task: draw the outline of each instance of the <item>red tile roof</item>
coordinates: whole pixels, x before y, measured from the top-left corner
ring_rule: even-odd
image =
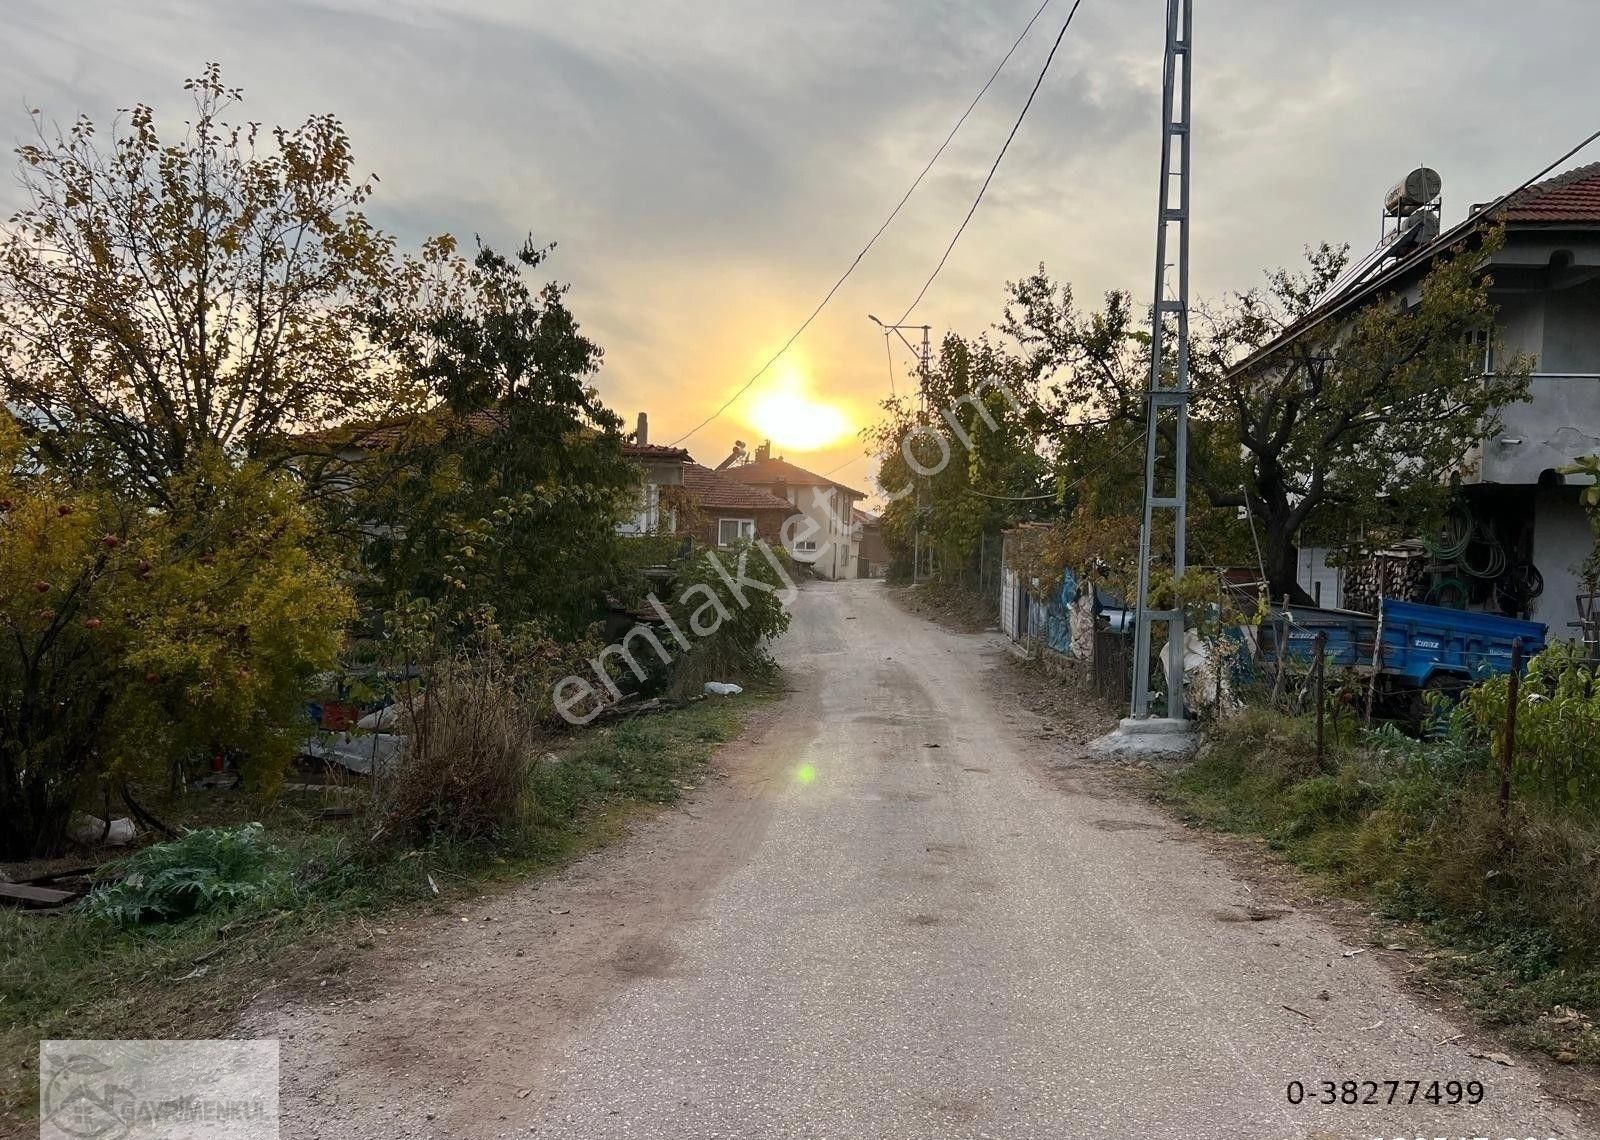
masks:
[[[453,417],[440,409],[422,413],[396,417],[382,421],[349,423],[301,434],[295,437],[300,442],[324,445],[345,446],[368,450],[384,449],[406,442],[438,435]],[[491,408],[470,413],[462,420],[469,430],[479,434],[489,434],[503,427],[502,415]]]
[[[689,462],[684,465],[684,489],[704,508],[719,510],[759,511],[782,510],[788,513],[797,513],[798,509],[786,499],[780,498],[758,488],[727,477],[728,472],[716,472],[697,463]]]
[[[366,450],[379,450],[435,436],[453,419],[449,413],[436,409],[428,412],[370,423],[352,423],[302,434],[296,437],[301,442],[323,445],[346,446]],[[637,460],[688,461],[692,458],[686,449],[664,445],[625,443],[622,450],[625,457]],[[468,414],[463,422],[474,434],[487,435],[502,429],[506,425],[502,413],[494,409],[483,409]]]
[[[662,460],[681,460],[687,462],[692,458],[686,449],[666,445],[650,444],[630,444],[623,445],[623,452],[628,458]]]
[[[771,485],[780,483],[801,486],[823,486],[836,487],[856,498],[867,498],[864,493],[799,467],[780,458],[768,458],[726,468],[721,473],[745,483]]]
[[[1600,162],[1574,169],[1534,185],[1515,195],[1496,213],[1515,223],[1600,223]]]

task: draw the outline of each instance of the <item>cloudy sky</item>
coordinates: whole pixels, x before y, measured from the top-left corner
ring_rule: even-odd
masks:
[[[248,116],[272,124],[333,110],[349,127],[361,164],[382,177],[370,213],[408,241],[445,230],[510,246],[527,233],[559,243],[551,273],[573,284],[572,307],[608,353],[600,384],[608,403],[628,415],[648,409],[655,442],[671,442],[709,414],[783,343],[886,215],[1035,10],[1040,0],[33,0],[8,0],[8,47],[0,75],[0,137],[21,139],[30,105],[63,122],[81,111],[102,119],[137,100],[182,113],[182,79],[213,59],[246,94]],[[1589,0],[1199,0],[1196,24],[1195,287],[1202,296],[1254,285],[1263,267],[1294,261],[1308,241],[1347,241],[1363,252],[1377,240],[1382,191],[1419,162],[1443,173],[1447,224],[1538,170],[1598,126],[1591,57],[1600,36],[1600,6]],[[1033,109],[972,226],[913,321],[975,334],[997,317],[1004,284],[1042,263],[1088,298],[1118,287],[1148,293],[1152,273],[1163,0],[1085,0]],[[1070,5],[1055,0],[912,202],[787,360],[685,446],[712,465],[738,440],[776,434],[787,457],[862,487],[871,469],[850,435],[804,451],[814,437],[865,423],[892,384],[882,338],[866,314],[899,315],[937,260],[1010,126]],[[13,205],[14,191],[0,180],[0,205]]]

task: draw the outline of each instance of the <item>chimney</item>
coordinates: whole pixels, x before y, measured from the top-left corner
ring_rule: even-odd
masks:
[[[642,411],[638,414],[635,443],[639,445],[643,446],[648,444],[648,423],[647,414]]]
[[[763,442],[756,450],[754,459],[758,462],[769,460],[771,457],[771,445],[770,440]]]

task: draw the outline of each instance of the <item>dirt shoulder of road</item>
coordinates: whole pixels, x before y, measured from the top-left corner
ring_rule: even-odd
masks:
[[[971,591],[938,583],[897,583],[886,586],[887,594],[895,604],[910,613],[926,619],[958,633],[975,633],[997,628],[995,607]]]
[[[613,995],[642,977],[659,976],[675,968],[670,930],[692,916],[699,901],[759,840],[766,818],[767,788],[783,771],[783,750],[770,739],[770,730],[791,699],[756,706],[739,736],[713,753],[700,783],[670,807],[631,810],[615,821],[609,840],[549,876],[454,900],[443,914],[366,922],[352,936],[371,946],[336,974],[263,994],[241,1018],[248,1035],[282,1040],[284,1121],[290,1133],[353,1138],[373,1119],[386,1120],[385,1136],[491,1135],[517,1104],[534,1094],[539,1067],[570,1031]]]
[[[988,675],[992,693],[1007,700],[1020,727],[1056,747],[1039,753],[1039,764],[1054,785],[1066,793],[1107,799],[1134,798],[1151,804],[1185,829],[1180,834],[1224,862],[1255,896],[1262,914],[1272,915],[1284,908],[1313,914],[1333,929],[1353,954],[1369,955],[1382,964],[1407,992],[1445,1016],[1479,1052],[1504,1055],[1537,1072],[1547,1092],[1577,1114],[1600,1135],[1600,1084],[1593,1066],[1561,1064],[1510,1044],[1494,1029],[1478,1020],[1458,988],[1436,966],[1450,950],[1432,943],[1421,926],[1393,921],[1375,910],[1372,901],[1341,895],[1296,867],[1258,838],[1209,830],[1185,817],[1163,793],[1168,773],[1148,763],[1085,756],[1078,746],[1114,727],[1118,712],[1058,676],[1048,674],[1036,664],[1015,657]]]

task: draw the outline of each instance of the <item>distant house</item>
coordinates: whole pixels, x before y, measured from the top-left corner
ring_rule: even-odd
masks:
[[[888,576],[891,560],[882,532],[881,518],[857,507],[853,512],[853,537],[858,544],[858,576],[878,578]]]
[[[793,505],[804,517],[791,525],[783,543],[795,561],[808,564],[817,576],[830,579],[849,579],[858,577],[859,540],[855,536],[853,513],[855,504],[866,498],[865,494],[771,455],[771,443],[763,443],[749,462],[724,464],[718,471],[723,475],[766,492]]]
[[[1416,600],[1529,617],[1549,625],[1551,638],[1574,637],[1584,588],[1579,569],[1595,542],[1578,497],[1582,477],[1561,475],[1560,469],[1582,456],[1600,453],[1600,164],[1578,168],[1527,188],[1494,210],[1480,209],[1451,231],[1390,258],[1390,264],[1337,296],[1326,308],[1337,320],[1391,295],[1414,305],[1423,279],[1441,253],[1500,221],[1506,223],[1506,245],[1487,262],[1501,351],[1510,356],[1525,354],[1534,360],[1530,399],[1502,411],[1503,429],[1464,457],[1461,478],[1469,515],[1444,558],[1415,544],[1407,576]],[[1363,570],[1360,588],[1349,572],[1329,565],[1324,549],[1302,549],[1300,583],[1325,606],[1372,605],[1371,593],[1397,592],[1391,583],[1372,584],[1370,570]],[[1293,328],[1239,367],[1260,366],[1302,334],[1304,328]],[[1493,346],[1486,345],[1482,368],[1487,375],[1499,365]]]
[[[623,446],[623,453],[641,468],[643,480],[636,509],[632,518],[618,525],[618,533],[632,535],[677,532],[677,523],[669,507],[663,510],[662,487],[682,487],[685,482],[685,468],[691,461],[690,453],[682,448],[648,443],[648,416],[642,411],[638,416],[634,441]]]
[[[728,547],[740,542],[760,539],[776,546],[782,545],[786,521],[797,514],[797,509],[790,501],[690,461],[683,468],[683,493],[689,518],[680,520],[680,526],[702,544],[709,547]]]

